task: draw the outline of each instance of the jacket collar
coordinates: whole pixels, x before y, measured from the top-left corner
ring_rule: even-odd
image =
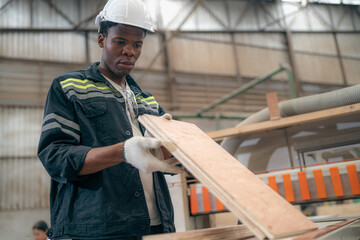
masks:
[[[99,62],[95,62],[86,69],[85,70],[85,74],[86,78],[91,80],[104,82],[105,83],[109,85],[111,85],[103,76],[100,72],[98,68],[98,65],[101,63]],[[127,84],[128,82],[130,89],[135,93],[133,94],[137,95],[142,91],[141,89],[133,78],[129,75],[127,75],[126,78]]]

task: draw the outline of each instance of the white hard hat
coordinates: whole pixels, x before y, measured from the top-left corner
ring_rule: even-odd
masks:
[[[149,31],[154,32],[149,12],[146,6],[142,0],[109,0],[106,4],[101,12],[96,16],[95,23],[99,28],[102,21],[109,21],[122,24],[129,25],[141,28]]]

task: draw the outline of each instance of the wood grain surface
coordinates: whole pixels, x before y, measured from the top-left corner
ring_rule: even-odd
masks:
[[[174,233],[162,234],[143,236],[142,240],[183,240],[196,239],[217,240],[219,239],[224,240],[233,240],[237,239],[238,240],[247,239],[255,236],[246,226],[242,225],[237,226],[232,226],[226,227],[214,228],[195,230],[184,232]]]
[[[342,221],[317,230],[311,231],[311,232],[300,235],[292,239],[295,240],[308,240],[315,239],[319,237],[323,236],[332,232],[339,229],[344,227],[355,222],[355,221],[359,221],[359,219],[347,219],[349,220]],[[330,237],[326,239],[332,239]]]
[[[328,119],[337,117],[346,116],[352,114],[356,114],[360,113],[360,102],[355,104],[329,109],[313,112],[287,117],[281,118],[277,120],[273,120],[256,123],[253,124],[230,128],[210,132],[206,133],[213,139],[220,139],[226,137],[231,137],[245,134],[249,134],[261,132],[283,128],[292,126],[305,124],[318,121],[322,121]]]
[[[172,149],[172,154],[201,182],[231,211],[260,239],[268,238],[270,239],[303,233],[317,228],[317,226],[278,194],[269,187],[231,155],[227,152],[194,124],[179,121],[163,119],[158,117],[147,115],[139,116],[139,121],[157,138],[166,142],[171,142],[177,147]]]

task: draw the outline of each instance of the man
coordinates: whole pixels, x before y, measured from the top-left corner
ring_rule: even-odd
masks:
[[[96,18],[96,23],[99,27],[98,44],[102,51],[101,62],[92,64],[88,69],[64,74],[55,79],[49,91],[45,107],[44,119],[38,152],[39,157],[52,179],[50,196],[51,226],[47,234],[50,239],[139,239],[142,235],[175,231],[172,204],[163,172],[172,173],[183,172],[174,159],[162,160],[163,154],[159,149],[161,142],[153,138],[143,138],[145,130],[137,121],[138,115],[149,114],[171,118],[158,104],[152,95],[142,90],[129,74],[141,53],[142,45],[147,31],[153,32],[149,15],[141,0],[110,0]]]
[[[48,229],[48,225],[43,221],[39,221],[32,226],[34,240],[46,240],[48,239],[46,235],[46,233]]]

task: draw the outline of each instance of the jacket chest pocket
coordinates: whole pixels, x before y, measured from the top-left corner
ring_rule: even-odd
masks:
[[[101,146],[105,146],[117,143],[123,141],[131,135],[126,133],[131,133],[131,127],[126,115],[125,107],[125,103],[120,103],[113,101],[94,101],[92,102],[78,102],[81,117],[80,121],[80,126],[82,133],[84,141],[88,141],[88,144],[94,147]]]
[[[107,110],[106,102],[104,101],[97,101],[99,102],[94,102],[83,104],[85,103],[78,102],[85,116],[85,117],[90,119],[98,117],[105,114]]]
[[[108,137],[110,132],[108,124],[107,115],[107,105],[105,101],[87,102],[83,102],[77,101],[77,105],[79,106],[78,111],[79,111],[78,115],[80,124],[81,131],[83,144],[91,146],[96,147],[104,145],[108,141]]]

